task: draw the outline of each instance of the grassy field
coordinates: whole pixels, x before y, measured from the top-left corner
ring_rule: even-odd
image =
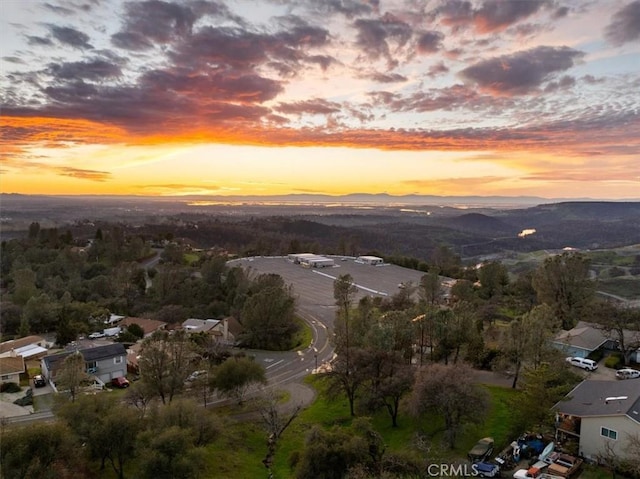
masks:
[[[625,277],[605,279],[598,281],[598,285],[597,289],[601,291],[623,297],[629,300],[635,300],[640,299],[640,277]]]
[[[465,458],[468,450],[482,437],[489,436],[494,437],[497,451],[513,439],[508,435],[511,426],[509,401],[520,392],[509,389],[493,386],[485,386],[492,401],[489,413],[483,424],[470,427],[462,431],[454,450],[442,448],[443,426],[441,419],[434,415],[426,415],[417,419],[408,416],[401,411],[398,428],[391,427],[391,419],[384,410],[370,418],[374,428],[382,435],[388,452],[412,453],[423,458],[424,452],[416,445],[416,438],[420,436],[430,443],[432,457],[454,460]],[[261,462],[266,452],[266,434],[259,420],[251,422],[237,423],[230,426],[224,438],[209,447],[216,452],[210,460],[211,477],[260,477],[266,473]],[[315,402],[300,414],[283,435],[279,443],[273,467],[274,479],[285,479],[293,476],[288,461],[293,452],[302,448],[307,434],[315,425],[326,428],[334,426],[350,427],[352,419],[349,415],[348,403],[344,397],[329,398],[326,393],[326,384],[314,377],[308,380],[319,392]]]

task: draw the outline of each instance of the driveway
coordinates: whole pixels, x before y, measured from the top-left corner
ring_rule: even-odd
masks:
[[[25,396],[27,388],[23,388],[21,392],[15,393],[0,393],[0,418],[5,418],[17,416],[23,416],[32,414],[34,411],[32,406],[27,406],[23,407],[12,403],[15,402],[14,401]]]

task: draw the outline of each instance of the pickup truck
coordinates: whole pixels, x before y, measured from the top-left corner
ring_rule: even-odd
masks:
[[[515,472],[513,476],[514,479],[565,479],[561,476],[558,476],[544,472],[543,473],[541,469],[534,467],[527,469],[520,469]]]
[[[568,478],[575,474],[579,469],[583,462],[583,460],[567,454],[557,453],[552,453],[548,458],[546,462],[549,462],[548,470],[550,474],[554,474],[563,478]]]

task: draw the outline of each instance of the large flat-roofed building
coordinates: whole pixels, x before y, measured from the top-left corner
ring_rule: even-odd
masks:
[[[296,253],[288,255],[288,259],[294,263],[313,268],[333,267],[335,263],[333,259],[311,253]]]
[[[320,256],[316,256],[305,260],[302,262],[310,267],[315,268],[333,267],[335,264],[334,260],[332,259]]]
[[[385,262],[382,258],[374,256],[370,256],[364,255],[366,256],[358,256],[355,261],[359,263],[361,263],[371,265],[381,265]]]
[[[315,254],[311,253],[292,253],[288,255],[288,259],[294,263],[299,264],[305,259],[311,258],[316,256]]]

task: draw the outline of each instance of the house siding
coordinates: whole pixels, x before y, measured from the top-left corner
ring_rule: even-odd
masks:
[[[640,423],[634,421],[627,416],[603,416],[599,417],[582,417],[580,436],[580,454],[589,459],[597,460],[598,455],[605,455],[609,448],[618,457],[623,458],[629,456],[629,453],[625,451],[625,445],[628,444],[628,435],[640,435]],[[616,440],[603,437],[601,434],[602,427],[618,432]]]
[[[126,355],[119,356],[116,356],[96,361],[96,373],[93,374],[102,381],[106,383],[110,382],[113,378],[125,376],[127,372]],[[119,363],[115,362],[119,358]]]
[[[20,374],[21,373],[17,372],[15,373],[11,373],[3,375],[0,376],[0,384],[8,383],[12,382],[13,383],[19,384],[20,382]]]

